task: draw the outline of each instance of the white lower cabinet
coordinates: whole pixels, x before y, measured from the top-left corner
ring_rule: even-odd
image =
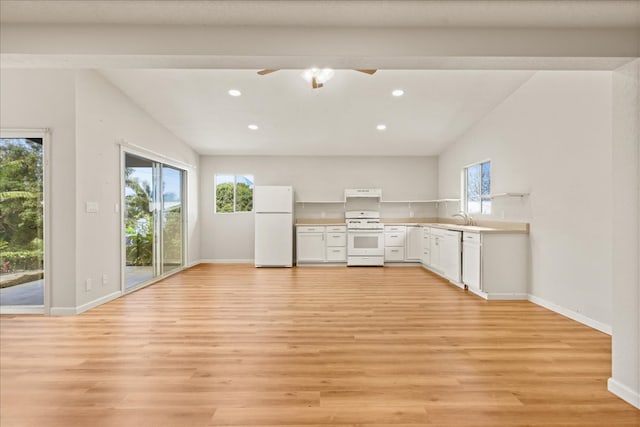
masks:
[[[462,247],[461,240],[461,232],[433,227],[424,227],[422,234],[423,249],[422,250],[422,262],[424,266],[446,278],[458,286],[462,287],[461,276],[462,259],[461,254]]]
[[[385,247],[385,262],[403,262],[405,259],[405,247]]]
[[[326,247],[326,260],[329,262],[346,262],[347,258],[346,247]]]
[[[346,226],[326,226],[326,262],[338,262],[342,263],[347,261],[347,254],[346,247],[347,243],[346,230]]]
[[[442,271],[445,277],[456,284],[461,284],[461,269],[462,255],[461,238],[462,232],[456,231],[446,230],[444,238],[440,246],[440,262]]]
[[[481,291],[480,281],[481,259],[481,237],[480,233],[475,233],[463,232],[463,254],[462,277],[462,282],[467,286],[469,290],[476,291]]]
[[[296,232],[296,244],[297,264],[346,263],[347,258],[346,243],[346,226],[342,225],[312,226],[302,226],[298,225]]]
[[[422,255],[422,241],[423,237],[422,232],[422,227],[418,226],[407,226],[406,229],[405,252],[405,256],[404,261],[417,262],[421,261]]]
[[[296,232],[296,245],[297,263],[320,263],[325,261],[325,226],[298,226]]]
[[[422,227],[422,244],[421,248],[422,252],[421,257],[421,263],[425,266],[429,266],[431,262],[430,251],[430,247],[431,231],[429,227]]]
[[[528,235],[516,233],[491,234],[483,233],[469,233],[465,232],[463,238],[463,282],[469,290],[487,299],[515,300],[527,299],[528,255]]]
[[[441,256],[441,247],[443,243],[444,239],[444,234],[445,230],[436,228],[431,228],[430,249],[430,262],[428,265],[431,269],[439,273],[442,273]]]
[[[391,226],[385,226],[384,230],[385,254],[384,258],[385,262],[405,262],[405,256],[406,226],[402,225],[395,225]]]

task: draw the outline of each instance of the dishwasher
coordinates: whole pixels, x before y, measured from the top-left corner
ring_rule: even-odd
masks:
[[[469,290],[482,291],[481,280],[481,237],[480,233],[463,232],[463,255],[462,282],[466,285]]]

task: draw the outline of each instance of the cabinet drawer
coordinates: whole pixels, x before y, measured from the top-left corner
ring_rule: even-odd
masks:
[[[404,261],[405,256],[405,252],[404,247],[388,247],[386,248],[385,249],[385,261]]]
[[[342,247],[346,246],[346,233],[327,233],[326,240],[326,245],[329,247]]]
[[[384,229],[385,232],[404,232],[406,228],[406,226],[385,226]]]
[[[346,251],[346,247],[328,247],[326,251],[326,260],[330,262],[345,262],[347,258]]]
[[[447,231],[448,230],[437,228],[431,228],[431,235],[433,236],[437,236],[444,237]]]
[[[346,226],[344,225],[337,225],[335,226],[326,226],[326,231],[329,232],[340,232],[345,233],[346,231]]]
[[[322,226],[297,226],[297,232],[324,232],[326,227]]]
[[[385,246],[390,247],[405,247],[405,232],[394,232],[386,233],[385,231]]]
[[[463,241],[474,242],[480,243],[480,233],[463,232]]]

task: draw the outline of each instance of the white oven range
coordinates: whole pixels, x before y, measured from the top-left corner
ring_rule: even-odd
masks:
[[[376,211],[346,211],[345,216],[347,227],[347,266],[384,266],[384,226],[380,221],[380,214]]]

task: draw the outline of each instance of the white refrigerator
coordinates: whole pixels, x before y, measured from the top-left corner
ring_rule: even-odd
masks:
[[[256,267],[293,267],[293,209],[294,205],[293,188],[289,186],[255,186],[254,191],[255,235],[255,250],[254,255]]]

